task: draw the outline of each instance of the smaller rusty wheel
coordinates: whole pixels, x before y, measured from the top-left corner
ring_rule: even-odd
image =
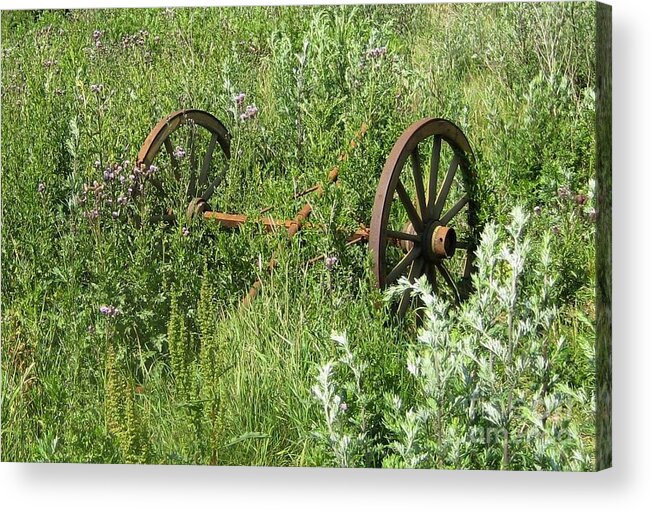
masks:
[[[225,178],[230,157],[230,135],[222,123],[210,113],[200,110],[188,109],[174,112],[160,120],[148,135],[138,154],[137,162],[148,169],[153,165],[156,169],[152,178],[154,189],[162,203],[163,215],[167,217],[178,217],[184,214],[189,218],[195,215],[211,210],[210,201],[217,188]]]
[[[471,148],[465,136],[457,126],[444,119],[425,118],[411,125],[397,140],[383,168],[372,211],[369,242],[374,273],[378,286],[382,289],[395,284],[403,275],[411,282],[425,274],[434,292],[458,304],[471,291],[471,274],[474,268],[474,253],[478,237],[478,224],[475,199],[475,181],[472,166],[473,157]],[[397,306],[397,315],[403,317],[412,301],[409,291],[405,291]],[[445,286],[439,286],[438,277],[443,279]],[[408,160],[410,171],[404,171]],[[427,165],[422,165],[425,154]]]

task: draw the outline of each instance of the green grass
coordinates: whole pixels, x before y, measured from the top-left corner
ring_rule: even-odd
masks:
[[[417,342],[414,317],[399,325],[379,303],[364,246],[342,248],[346,233],[369,221],[378,178],[388,153],[403,129],[423,116],[448,117],[466,133],[475,151],[481,220],[504,224],[516,202],[532,214],[528,232],[536,243],[553,231],[552,266],[558,281],[559,332],[568,338],[563,363],[553,369],[562,381],[591,393],[595,370],[583,357],[594,338],[594,225],[589,219],[590,180],[594,175],[594,3],[536,5],[450,5],[87,10],[2,12],[2,461],[201,463],[256,465],[309,465],[329,463],[313,433],[323,420],[311,390],[321,363],[337,355],[329,333],[344,330],[359,355],[372,367],[367,382],[376,399],[369,405],[370,437],[378,448],[362,464],[380,467],[389,441],[382,394],[397,393],[409,402],[414,386],[406,370],[408,349]],[[305,199],[291,200],[292,194],[323,180],[364,121],[370,130],[341,166],[340,185],[310,199],[314,209],[311,220],[324,228],[303,231],[289,245],[281,234],[265,236],[253,224],[233,233],[194,221],[185,237],[180,228],[106,220],[92,225],[78,200],[84,185],[102,177],[96,167],[134,159],[145,137],[158,119],[179,108],[203,108],[222,120],[232,135],[233,156],[227,181],[212,204],[221,211],[253,214],[270,205],[276,218],[293,218]],[[241,91],[260,110],[255,119],[241,123],[232,98]],[[252,306],[243,310],[238,304],[255,278],[262,277],[263,290]],[[323,253],[340,258],[333,272],[320,263],[308,269],[304,262]],[[574,419],[587,438],[594,434],[589,407]],[[101,317],[101,305],[115,305],[121,312],[115,319]],[[271,276],[262,268],[274,252],[280,265]],[[386,55],[375,59],[366,56],[369,49],[386,46]],[[580,193],[589,197],[585,206],[574,203]],[[90,88],[102,83],[99,95]]]

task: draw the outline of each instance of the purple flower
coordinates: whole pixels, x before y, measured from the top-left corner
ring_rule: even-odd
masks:
[[[103,84],[91,84],[91,86],[90,87],[92,92],[95,93],[99,94],[103,90],[104,86]]]
[[[173,152],[173,155],[175,159],[179,160],[185,157],[186,156],[186,152],[185,151],[182,147],[178,146],[177,146]]]
[[[246,107],[245,112],[240,115],[240,120],[243,121],[254,118],[257,114],[259,110],[255,104],[251,104]]]
[[[94,163],[95,168],[99,168],[101,164],[99,160],[96,160]]]
[[[120,312],[115,306],[111,305],[102,305],[99,310],[101,314],[107,317],[113,318],[119,314],[120,314]]]
[[[150,165],[149,169],[148,170],[147,175],[149,175],[153,174],[158,171],[158,167],[154,165]]]
[[[190,235],[190,231],[187,227],[183,227],[182,231],[182,235],[186,237]]]
[[[243,103],[246,95],[244,94],[246,93],[238,93],[234,98],[234,100],[235,102],[238,107],[242,106]]]
[[[541,206],[537,205],[536,205],[533,210],[536,215],[540,215],[542,210]]]
[[[330,271],[332,271],[333,267],[338,263],[338,258],[335,256],[325,257],[325,264],[326,268]]]
[[[120,205],[126,205],[128,201],[128,197],[127,197],[123,195],[119,197],[118,196],[117,203]]]
[[[45,184],[41,182],[41,183],[38,184],[38,192],[42,194],[43,193],[45,192],[46,188]]]
[[[119,212],[117,211],[113,211],[112,213],[112,217],[115,219],[117,219],[119,216]]]
[[[348,407],[345,401],[340,404],[340,409],[343,413],[344,412],[348,409]]]
[[[577,194],[575,198],[575,200],[576,204],[580,206],[584,205],[587,201],[587,196],[583,194]]]
[[[556,225],[554,225],[551,229],[553,233],[553,234],[558,235],[560,232],[560,228]]]

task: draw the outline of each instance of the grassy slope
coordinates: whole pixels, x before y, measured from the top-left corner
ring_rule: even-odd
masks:
[[[590,4],[564,9],[561,18],[549,10],[523,10],[516,6],[441,6],[400,7],[134,10],[51,12],[4,12],[2,18],[3,305],[2,460],[201,462],[278,465],[315,463],[309,434],[319,415],[309,395],[317,362],[332,355],[330,329],[345,329],[378,369],[377,384],[407,393],[403,345],[413,338],[413,328],[385,327],[384,312],[370,306],[378,297],[370,288],[363,247],[342,251],[334,227],[349,229],[368,222],[377,179],[388,150],[405,127],[425,114],[451,118],[467,133],[475,149],[482,186],[482,217],[503,221],[513,202],[543,206],[543,214],[533,220],[533,234],[558,226],[561,233],[554,257],[563,278],[564,309],[571,339],[589,338],[592,331],[579,317],[593,318],[593,270],[592,227],[575,230],[575,212],[556,206],[556,190],[563,184],[586,194],[593,171],[593,82]],[[133,159],[143,139],[158,118],[181,107],[203,108],[223,119],[235,138],[232,176],[217,205],[221,210],[249,212],[274,204],[277,216],[293,216],[299,204],[286,199],[295,191],[320,181],[364,120],[372,126],[361,146],[342,167],[341,185],[315,201],[314,217],[328,225],[327,232],[306,232],[288,250],[282,238],[260,238],[252,227],[239,234],[218,232],[196,225],[187,239],[176,232],[129,233],[115,228],[93,234],[73,200],[85,182],[97,177],[93,164]],[[210,281],[215,317],[211,336],[219,354],[212,364],[226,369],[209,380],[198,368],[200,356],[189,362],[193,390],[179,391],[170,374],[168,327],[171,296],[176,295],[195,344],[200,330],[197,305],[201,283]],[[266,261],[276,247],[281,269],[266,280],[264,293],[251,309],[241,312],[235,305],[257,273],[256,261]],[[233,113],[233,94],[243,91],[261,110],[255,122],[240,124]],[[302,261],[321,253],[336,253],[341,261],[333,275],[321,266],[303,273]],[[218,422],[199,406],[208,387],[219,388]],[[106,391],[115,392],[121,381],[131,408],[116,410],[107,405]],[[98,307],[106,302],[118,305],[123,312],[114,325],[99,317]],[[387,45],[387,57],[359,66],[367,49]],[[122,37],[147,29],[145,44],[123,49]],[[216,448],[246,432],[261,433],[227,447]],[[102,30],[103,48],[94,48],[93,30]],[[578,368],[574,378],[591,377],[589,368]],[[103,95],[92,94],[90,85],[104,84]],[[130,426],[111,426],[111,414]]]

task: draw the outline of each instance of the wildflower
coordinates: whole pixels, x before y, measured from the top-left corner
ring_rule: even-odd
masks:
[[[108,317],[113,318],[119,314],[120,312],[115,306],[111,305],[102,305],[99,310],[101,314]]]
[[[340,406],[340,410],[343,412],[345,412],[348,408],[346,402],[341,402]]]
[[[542,210],[541,206],[537,205],[536,205],[533,210],[536,215],[540,215]]]
[[[112,213],[112,217],[115,219],[117,219],[119,216],[119,212],[117,211],[113,211]]]
[[[332,272],[333,267],[338,263],[338,258],[335,256],[329,256],[331,257],[326,257],[325,261],[325,265],[328,270]]]
[[[98,94],[103,91],[104,85],[102,84],[91,84],[91,91]]]
[[[147,175],[149,175],[153,174],[158,171],[158,167],[154,165],[150,165],[149,169],[148,170]]]
[[[256,117],[258,110],[257,106],[255,104],[251,104],[246,107],[245,112],[240,115],[240,120],[243,121]]]
[[[99,160],[96,160],[94,163],[95,168],[99,168],[101,164]]]
[[[583,194],[577,194],[575,198],[575,200],[576,204],[580,206],[584,205],[587,201],[587,196]]]
[[[253,104],[246,107],[246,112],[250,119],[256,116],[258,112],[258,108],[254,105],[256,104]]]
[[[244,101],[245,97],[245,93],[238,93],[234,98],[234,100],[237,106],[240,107],[241,107]]]
[[[45,192],[46,188],[45,184],[41,182],[41,183],[38,184],[38,192],[42,194]]]
[[[560,232],[560,228],[556,225],[554,225],[551,230],[556,235],[558,235]]]
[[[175,159],[179,160],[185,157],[186,156],[186,152],[185,151],[182,147],[178,146],[177,146],[173,152],[173,155]]]
[[[123,195],[119,197],[118,196],[117,203],[120,205],[126,205],[128,201],[128,197],[127,197]]]
[[[186,237],[190,235],[190,231],[187,227],[183,227],[182,232],[182,234],[185,238]]]

